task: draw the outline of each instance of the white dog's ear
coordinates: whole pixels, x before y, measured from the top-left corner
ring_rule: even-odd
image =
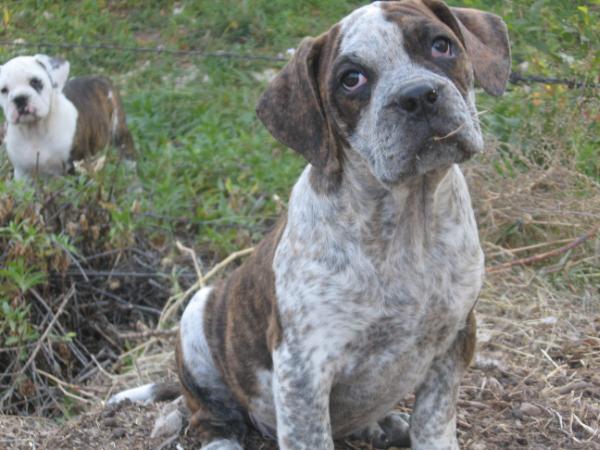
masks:
[[[56,58],[41,54],[34,55],[34,59],[47,71],[53,83],[53,87],[58,89],[61,92],[67,80],[69,74],[70,66],[69,62],[61,58]]]

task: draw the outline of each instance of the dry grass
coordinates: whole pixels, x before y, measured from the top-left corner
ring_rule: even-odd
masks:
[[[545,165],[534,165],[522,156],[513,153],[513,159],[521,160],[521,169],[508,177],[499,173],[503,158],[491,150],[487,156],[465,167],[477,213],[489,272],[477,307],[478,323],[478,354],[461,387],[458,414],[459,435],[463,448],[476,450],[524,447],[533,449],[600,448],[600,267],[600,238],[597,232],[600,221],[600,187],[592,180],[576,172],[563,155],[554,155]],[[98,404],[114,391],[124,387],[175,376],[172,352],[173,329],[161,329],[180,313],[182,304],[217,271],[204,273],[193,250],[181,247],[182,254],[193,259],[198,281],[192,287],[171,297],[163,309],[158,329],[140,328],[120,332],[133,347],[119,356],[117,366],[98,369],[86,383],[76,385],[67,380],[51,379],[63,392],[77,402]],[[65,433],[76,433],[94,424],[94,441],[109,439],[115,448],[147,448],[146,434],[158,408],[126,405],[116,413],[124,417],[115,435],[114,426],[104,426],[106,412],[99,406],[71,422],[48,441],[47,431],[36,433],[24,425],[22,438],[52,443],[52,448],[69,448]],[[275,447],[252,434],[247,443],[249,449],[270,449]],[[191,443],[190,437],[182,436],[163,447],[170,448]],[[340,443],[340,448],[370,448],[362,443]],[[234,255],[218,266],[219,270],[246,253]],[[118,373],[118,368],[130,362],[134,369]],[[411,398],[399,408],[409,409]],[[21,448],[13,436],[13,448]],[[515,263],[526,258],[527,265]]]

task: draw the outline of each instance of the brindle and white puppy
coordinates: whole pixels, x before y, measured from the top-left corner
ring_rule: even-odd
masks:
[[[269,86],[259,102],[257,114],[276,139],[300,153],[310,162],[293,189],[287,215],[240,268],[216,286],[199,291],[187,306],[181,321],[177,355],[181,386],[205,449],[238,450],[248,422],[276,437],[281,449],[333,450],[333,439],[354,436],[365,438],[378,448],[412,445],[413,449],[457,449],[455,403],[460,379],[472,357],[475,343],[474,306],[482,283],[484,261],[467,186],[458,165],[484,148],[474,100],[474,80],[493,96],[503,93],[511,66],[506,26],[498,16],[475,10],[449,8],[438,0],[377,2],[358,9],[321,36],[303,40],[293,58]],[[149,385],[116,395],[112,403],[124,398],[151,399],[161,390],[159,385]],[[411,418],[393,411],[395,405],[411,392],[417,393]]]
[[[5,139],[8,156],[13,166],[15,179],[27,178],[35,174],[44,175],[59,175],[71,170],[73,161],[84,159],[109,145],[116,145],[128,159],[135,156],[133,141],[126,124],[125,114],[118,91],[107,78],[97,76],[76,78],[67,82],[70,67],[67,61],[42,55],[15,57],[0,67],[0,102],[8,125]]]

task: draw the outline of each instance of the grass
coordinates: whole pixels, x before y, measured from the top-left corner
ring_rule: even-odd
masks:
[[[0,347],[14,348],[34,343],[50,320],[39,298],[45,298],[51,310],[61,301],[61,292],[74,282],[70,274],[78,271],[74,260],[86,270],[109,271],[122,268],[160,273],[154,284],[141,289],[136,279],[102,280],[93,285],[98,304],[152,296],[142,307],[159,309],[167,297],[191,284],[189,262],[174,249],[176,239],[195,249],[205,267],[234,251],[256,243],[281,211],[305,161],[271,139],[254,114],[254,105],[265,86],[268,73],[283,66],[275,62],[79,48],[57,52],[71,62],[71,75],[107,74],[121,87],[130,126],[141,157],[134,172],[123,167],[109,150],[103,169],[30,187],[13,182],[5,152],[0,153],[0,332]],[[364,1],[341,0],[245,0],[161,2],[131,1],[102,1],[62,2],[29,0],[3,2],[0,41],[25,42],[27,47],[0,46],[0,62],[18,54],[42,52],[58,54],[43,44],[114,44],[130,47],[162,47],[172,50],[228,51],[251,55],[283,55],[304,36],[318,34]],[[597,88],[573,89],[558,85],[511,85],[502,99],[478,95],[485,133],[495,137],[494,156],[484,162],[493,165],[495,181],[508,184],[550,167],[574,167],[585,180],[576,196],[587,198],[600,181],[600,108]],[[597,83],[600,64],[598,53],[600,6],[596,0],[581,5],[555,0],[466,0],[452,3],[494,11],[507,19],[513,47],[513,68],[521,72]],[[535,224],[523,224],[521,218],[507,215],[499,226],[485,215],[485,232],[494,246],[521,247],[544,240],[573,237],[580,229],[558,230]],[[550,276],[558,285],[571,284],[577,289],[600,281],[592,263]],[[91,340],[106,339],[100,333],[109,333],[113,354],[133,346],[108,327],[86,337],[80,332],[70,348],[76,356]],[[112,310],[109,322],[122,324],[141,320],[145,326],[155,326],[157,317],[128,311],[122,319]],[[19,367],[0,353],[0,374]],[[75,319],[52,339],[56,342],[80,325]],[[101,356],[111,364],[116,358],[114,354]],[[59,362],[63,376],[69,363]],[[11,383],[5,376],[2,386]]]

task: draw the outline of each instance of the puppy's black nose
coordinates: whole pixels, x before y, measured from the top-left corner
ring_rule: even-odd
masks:
[[[435,114],[438,108],[440,94],[443,86],[436,85],[429,83],[414,83],[402,88],[398,94],[397,103],[402,111],[408,115],[416,117],[425,114]]]
[[[24,109],[27,106],[28,98],[26,95],[21,95],[14,98],[13,101],[17,108],[20,110]]]

